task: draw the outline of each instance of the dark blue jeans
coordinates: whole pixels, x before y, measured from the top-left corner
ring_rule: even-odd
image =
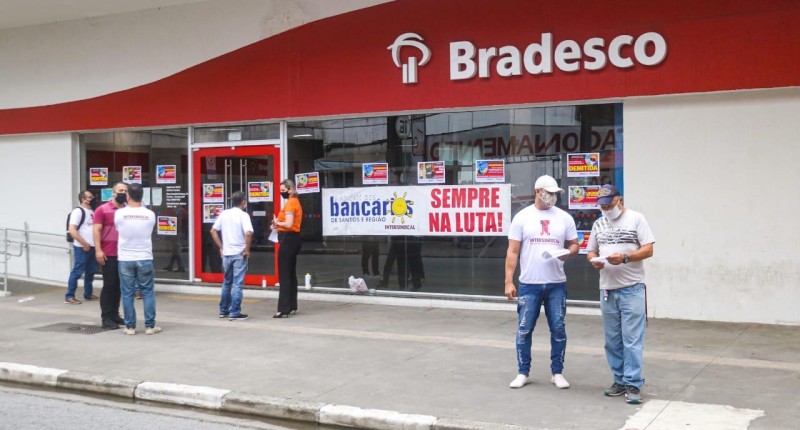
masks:
[[[559,374],[563,372],[563,368],[567,339],[565,325],[566,303],[566,283],[538,284],[526,284],[520,283],[518,294],[518,308],[519,324],[516,339],[516,346],[519,369],[518,374],[530,374],[531,360],[532,334],[540,313],[540,309],[543,303],[550,331],[551,349],[551,374]]]
[[[69,277],[67,291],[65,295],[65,299],[75,298],[78,281],[83,274],[84,278],[84,298],[89,299],[93,293],[93,281],[97,268],[97,262],[95,258],[95,248],[91,247],[89,251],[84,251],[81,246],[74,246],[74,265]]]

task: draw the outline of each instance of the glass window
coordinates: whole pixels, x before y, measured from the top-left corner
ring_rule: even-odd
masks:
[[[194,143],[228,142],[239,141],[252,141],[280,139],[280,124],[258,124],[256,125],[230,125],[194,128],[193,138]]]
[[[91,190],[95,196],[93,208],[110,200],[110,190],[116,182],[140,181],[145,191],[143,203],[157,215],[157,227],[153,234],[153,247],[156,278],[188,279],[188,194],[189,190],[188,175],[188,134],[186,129],[155,130],[80,134],[80,138],[83,170],[84,174],[81,179],[81,188]]]
[[[297,173],[319,171],[322,188],[361,187],[361,163],[386,161],[389,166],[390,185],[416,185],[416,162],[444,160],[446,184],[468,185],[474,183],[474,163],[480,159],[504,159],[506,182],[512,185],[512,214],[534,202],[534,180],[543,173],[553,176],[565,191],[556,204],[572,215],[579,231],[579,242],[585,239],[600,211],[589,207],[593,187],[612,182],[622,189],[622,109],[620,104],[543,107],[300,122],[288,124],[288,152],[289,178]],[[497,296],[503,295],[504,264],[507,245],[507,237],[456,236],[450,237],[323,236],[322,231],[320,193],[300,195],[301,201],[310,220],[309,227],[304,223],[304,250],[298,261],[298,271],[313,273],[316,285],[346,288],[349,275],[365,276],[370,288],[410,290],[419,287],[426,292]],[[597,301],[597,273],[582,257],[570,259],[565,265],[570,299]],[[599,169],[569,169],[570,153],[575,163],[599,163]]]

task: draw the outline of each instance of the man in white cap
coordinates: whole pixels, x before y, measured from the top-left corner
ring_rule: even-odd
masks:
[[[537,179],[534,186],[535,196],[534,204],[520,211],[512,220],[508,237],[508,247],[505,265],[505,295],[510,300],[517,298],[518,328],[516,339],[518,374],[510,384],[510,388],[520,388],[528,383],[531,363],[532,334],[543,303],[551,335],[551,382],[560,389],[569,388],[569,382],[562,376],[566,345],[565,315],[566,311],[566,276],[562,265],[565,260],[578,253],[579,249],[575,222],[567,212],[555,206],[558,194],[563,192],[553,177],[545,175]],[[520,264],[519,291],[515,288],[513,277],[519,260]]]
[[[604,328],[606,357],[614,379],[613,384],[603,392],[607,396],[620,396],[624,394],[628,403],[638,405],[641,401],[640,389],[645,382],[641,375],[646,318],[646,297],[643,260],[652,256],[655,239],[643,214],[624,207],[622,195],[616,186],[605,183],[598,192],[598,204],[603,216],[594,222],[589,240],[587,257],[594,268],[600,271],[601,307]]]

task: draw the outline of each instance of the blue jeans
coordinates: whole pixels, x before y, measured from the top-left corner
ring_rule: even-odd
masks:
[[[519,374],[529,375],[531,363],[532,334],[540,313],[540,309],[543,303],[550,331],[551,349],[551,374],[562,374],[567,340],[565,325],[566,303],[566,283],[538,284],[519,284],[517,311],[518,309],[519,323],[516,339],[516,346],[519,369]]]
[[[639,388],[644,384],[644,380],[641,376],[646,319],[645,300],[645,284],[639,283],[632,286],[614,290],[608,290],[606,298],[605,292],[601,291],[601,307],[605,337],[605,350],[608,363],[613,374],[614,382],[621,385],[627,385]]]
[[[244,281],[245,274],[247,270],[247,259],[241,255],[233,255],[229,256],[225,255],[223,259],[224,278],[221,290],[220,309],[219,313],[222,315],[237,316],[241,313],[241,304],[243,296],[242,290]]]
[[[150,328],[155,326],[156,309],[154,285],[154,269],[152,260],[143,260],[139,261],[118,261],[123,310],[125,324],[127,328],[136,328],[136,313],[134,303],[134,293],[138,288],[142,293],[142,297],[145,319],[145,327]]]
[[[95,248],[91,247],[89,251],[84,251],[81,246],[74,246],[74,265],[69,277],[67,291],[65,295],[65,299],[75,298],[77,283],[81,276],[84,275],[84,298],[89,299],[93,293],[93,281],[97,268],[97,262],[95,258]]]

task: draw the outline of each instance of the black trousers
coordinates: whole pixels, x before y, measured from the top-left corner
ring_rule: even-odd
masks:
[[[117,257],[107,257],[106,263],[102,266],[103,286],[100,297],[101,317],[102,321],[110,321],[120,318],[119,310],[121,297],[120,282],[118,267],[118,261]]]
[[[297,264],[297,255],[299,254],[302,244],[302,240],[299,233],[288,232],[286,233],[279,233],[279,240],[280,246],[278,254],[278,265],[280,289],[279,291],[278,312],[287,314],[292,311],[298,309],[297,300],[298,291]]]
[[[379,266],[379,242],[375,241],[362,241],[362,255],[361,260],[362,270],[365,275],[370,274],[368,264],[371,258],[371,266],[372,270],[371,274],[376,276],[380,275]]]

